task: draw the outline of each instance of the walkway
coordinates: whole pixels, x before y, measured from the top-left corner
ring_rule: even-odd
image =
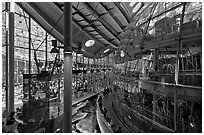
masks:
[[[114,126],[116,126],[113,128],[118,129],[120,127],[122,128],[122,132],[124,133],[128,133],[129,132],[122,122],[121,122],[115,113],[115,111],[113,109],[111,97],[113,97],[109,94],[110,95],[105,96],[102,101],[104,107],[107,111],[107,116],[111,118],[112,121]]]

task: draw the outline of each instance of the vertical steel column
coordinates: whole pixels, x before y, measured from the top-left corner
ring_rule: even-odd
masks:
[[[87,57],[88,58],[87,69],[87,75],[88,73],[87,78],[88,83],[92,83],[88,81],[90,81],[90,71],[89,62],[89,58]],[[88,84],[87,90],[88,88],[87,92],[88,90],[88,94],[90,91],[89,86]]]
[[[96,88],[96,92],[98,92],[98,89],[99,85],[98,87],[99,83],[99,71],[98,73],[99,69],[99,59],[97,59],[97,66],[98,68],[96,74],[97,72],[97,81],[96,85],[97,83]]]
[[[83,85],[82,83],[83,88],[82,95],[84,95],[84,86],[85,88],[84,81],[84,55],[82,55],[82,60],[83,64],[81,65],[83,65],[82,70],[83,70],[82,75],[82,79]]]
[[[156,96],[155,92],[156,90],[156,86],[154,86],[153,99],[153,121],[156,121]]]
[[[13,112],[14,110],[14,2],[10,2],[10,6],[9,21],[9,91],[8,95],[9,99],[9,113]]]
[[[28,60],[29,64],[28,62],[29,66],[28,71],[30,75],[31,73],[31,20],[30,16],[28,21],[29,21],[28,35],[29,33],[28,37],[29,35],[29,62]],[[31,86],[30,88],[31,83],[31,79],[29,76],[28,90],[29,88],[29,105],[30,107],[31,93]]]
[[[18,83],[18,79],[19,81],[18,76],[18,69],[19,71],[18,66],[19,66],[18,63],[18,57],[16,60],[17,64],[16,65],[17,72],[16,70],[16,76],[17,88],[19,84]]]
[[[177,47],[177,55],[175,69],[175,85],[179,84],[178,83],[179,67],[179,60],[180,52],[182,48],[182,44],[181,40],[182,36],[182,30],[184,15],[185,11],[185,7],[186,3],[184,1],[183,6],[182,13],[180,21],[180,26],[179,35],[179,39],[178,41],[179,43]],[[174,130],[176,133],[177,129],[177,116],[176,118],[177,112],[177,104],[176,106],[177,100],[177,87],[175,87],[174,92]]]
[[[72,3],[70,2],[65,2],[64,5],[64,43],[64,117],[63,122],[64,133],[72,133],[72,49],[71,51],[72,43]]]
[[[103,58],[103,81],[104,81],[103,83],[106,84],[107,87],[108,87],[107,82],[105,82],[106,80],[105,80],[105,76],[106,76],[106,70],[105,70],[105,57]],[[104,82],[105,82],[105,83]]]
[[[47,35],[48,37],[47,32],[46,30],[46,36],[45,34],[46,38],[45,37],[46,41],[46,47],[45,45],[46,49],[45,47],[46,51],[45,53],[46,53],[45,57],[46,55],[45,60],[45,69],[47,66],[47,62],[48,64],[47,57],[48,51],[47,48],[48,43],[47,45],[48,42],[47,41]]]
[[[61,82],[61,79],[60,78],[58,79],[58,102],[60,102],[60,82]],[[59,49],[59,54],[58,54],[58,62],[60,62],[60,49]],[[58,72],[60,72],[61,69],[59,69],[59,67],[58,67]],[[47,46],[47,45],[46,45]],[[61,67],[60,67],[61,68]]]
[[[6,2],[6,13],[5,17],[6,21],[6,43],[5,41],[6,45],[6,70],[5,68],[6,72],[6,75],[5,73],[6,77],[6,82],[5,86],[6,84],[5,91],[5,96],[6,110],[7,112],[9,110],[8,105],[8,88],[9,86],[8,81],[9,77],[8,79],[9,74],[8,69],[8,58],[9,54],[8,49],[8,37],[9,31],[8,33],[9,25],[8,27],[9,23],[8,25],[9,21],[9,4],[10,3]]]
[[[109,80],[110,82],[109,77],[109,54],[107,57],[106,69],[106,73],[107,85],[109,88]]]
[[[96,75],[96,68],[95,64],[96,66],[96,61],[94,57],[93,59],[93,64],[92,65],[94,65],[94,68],[92,75],[94,76],[92,76],[93,78],[93,92],[97,91],[96,90],[96,80],[94,79],[96,79],[95,75],[96,77],[95,73]],[[92,67],[93,67],[93,66],[92,66]]]
[[[75,91],[77,91],[78,81],[77,82],[78,78],[78,74],[75,72],[75,83],[76,83],[75,86]],[[78,70],[78,66],[77,62],[78,56],[77,58],[77,54],[76,52],[75,61],[75,71],[77,70]],[[77,95],[77,92],[74,93],[76,93],[75,97],[79,97]]]

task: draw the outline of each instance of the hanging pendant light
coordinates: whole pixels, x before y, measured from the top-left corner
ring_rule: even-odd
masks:
[[[59,49],[58,49],[55,47],[51,49],[50,53],[59,53]]]
[[[123,58],[125,56],[125,52],[122,50],[120,54],[121,57]]]
[[[52,40],[52,46],[55,47],[51,49],[50,53],[59,53],[59,49],[57,47],[57,40]]]

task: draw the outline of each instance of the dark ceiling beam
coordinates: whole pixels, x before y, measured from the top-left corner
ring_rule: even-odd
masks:
[[[53,2],[57,7],[61,9],[64,5],[65,4],[60,4],[57,2]]]
[[[84,14],[79,11],[78,11],[79,10],[75,8],[77,7],[72,6],[74,10],[75,10],[78,12],[78,16],[79,15],[83,18],[84,18],[85,21],[89,24],[90,24],[90,27],[91,27],[97,31],[95,32],[98,32],[103,38],[104,36],[104,39],[108,41],[109,42],[111,42],[109,43],[114,45],[117,46],[117,44],[112,43],[113,39],[111,39],[97,28],[96,26],[92,24],[94,22],[90,23],[92,22],[84,16]],[[89,26],[89,25],[84,26],[86,27]]]
[[[93,14],[88,14],[86,15],[84,16],[86,17],[91,16]]]
[[[123,15],[126,19],[129,24],[131,20],[130,18],[124,9],[121,7],[120,2],[114,2],[114,3]]]
[[[75,24],[76,24],[79,29],[80,27],[81,32],[82,31],[91,38],[99,45],[103,47],[107,47],[106,46],[103,42],[102,44],[102,41],[98,40],[99,39],[95,37],[91,34],[90,34],[88,30],[86,30],[87,26],[84,27],[79,24],[73,17],[72,19]],[[62,7],[64,6],[57,3],[55,3],[56,7],[57,5],[58,7],[59,8],[63,11]],[[93,14],[83,15],[81,12],[80,14],[84,16],[83,18],[88,19],[86,17],[91,15]],[[117,48],[115,45],[111,44],[112,47],[114,47],[114,49]],[[80,13],[78,11],[77,9],[76,12],[73,13],[77,14]],[[91,26],[93,22],[97,20],[93,20],[90,24]],[[96,29],[97,31],[97,28],[94,30],[91,31],[96,31],[97,33]],[[94,52],[94,54],[97,54],[97,52]]]
[[[77,14],[77,12],[75,12],[71,14],[73,15],[73,16]]]
[[[77,21],[78,23],[84,21],[84,19],[79,20]]]
[[[106,21],[106,19],[105,21],[102,17],[101,19],[102,15],[104,15],[107,13],[103,14],[99,15],[101,14],[97,14],[99,13],[91,7],[87,2],[83,2],[82,4],[94,15],[94,17],[98,19],[102,24],[114,37],[120,41],[120,38],[116,36],[118,36],[118,32],[108,23]]]
[[[121,22],[111,11],[111,10],[115,8],[112,8],[108,9],[108,7],[102,2],[99,3],[103,6],[102,7],[106,9],[106,10],[117,24],[118,24],[118,25],[122,30],[127,26],[124,26]]]
[[[91,27],[95,29],[94,31],[98,32],[102,37],[113,45],[113,47],[117,48],[118,45],[113,43],[111,43],[115,40],[113,39],[109,39],[104,33],[97,29],[97,27],[93,25],[94,22],[99,20],[101,18],[98,18],[94,20],[91,21],[86,18],[86,17],[91,15],[93,14],[86,15],[82,14],[76,7],[72,6],[72,8],[77,12],[73,12],[76,13],[85,19],[83,20],[86,21],[88,24],[89,22],[89,25],[83,26],[82,26],[78,23],[77,22],[73,17],[73,21],[76,22],[74,23],[78,25],[79,28],[79,25],[82,31],[86,31],[84,32],[90,36],[90,37],[94,38],[95,41],[97,39],[97,40],[100,44],[99,45],[103,44],[102,41],[100,41],[92,35],[92,34],[89,33],[89,31],[85,30],[86,28],[91,26]],[[55,2],[54,3],[55,5],[63,11],[62,6],[63,8],[63,4],[60,5],[59,3]]]
[[[39,7],[42,5],[38,6],[40,5],[36,3],[38,2],[27,2],[38,14],[52,26],[53,26],[53,28],[57,30],[59,33],[63,33],[63,31],[62,26],[61,28],[58,24],[62,19],[63,18],[59,16],[58,20],[54,20],[52,19],[48,16],[46,14],[44,11],[45,10],[41,8],[43,7]],[[44,2],[43,4],[45,4]],[[62,14],[63,16],[63,13]]]

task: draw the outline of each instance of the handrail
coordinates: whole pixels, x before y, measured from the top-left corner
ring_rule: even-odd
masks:
[[[162,127],[170,131],[171,132],[175,132],[173,130],[163,125],[158,122],[154,121],[153,120],[149,118],[144,115],[140,114],[140,112],[133,109],[127,106],[123,103],[121,103],[125,105],[123,106],[125,106],[129,109],[133,111],[135,113],[139,115],[145,119],[146,120],[147,120],[152,123],[160,127]],[[161,117],[163,117],[162,115]],[[152,114],[153,114],[153,113],[152,112]],[[155,112],[155,114],[156,114],[156,113]],[[157,115],[158,115],[158,114],[157,113]]]
[[[156,81],[142,80],[140,81],[154,83],[155,84],[159,84],[171,86],[181,87],[190,88],[197,89],[201,89],[202,91],[202,87],[194,86],[187,85],[177,84],[177,85],[173,83],[157,82],[157,81]]]
[[[97,98],[97,110],[99,114],[97,115],[100,115],[99,117],[101,116],[101,118],[103,118],[105,120],[104,116],[101,115],[101,113],[102,114],[100,106],[99,108],[99,103]],[[110,127],[107,123],[106,120],[104,123],[107,128],[108,126],[109,131],[111,131],[113,133],[112,129]],[[99,118],[98,118],[97,116],[97,119],[100,127],[100,125]]]

